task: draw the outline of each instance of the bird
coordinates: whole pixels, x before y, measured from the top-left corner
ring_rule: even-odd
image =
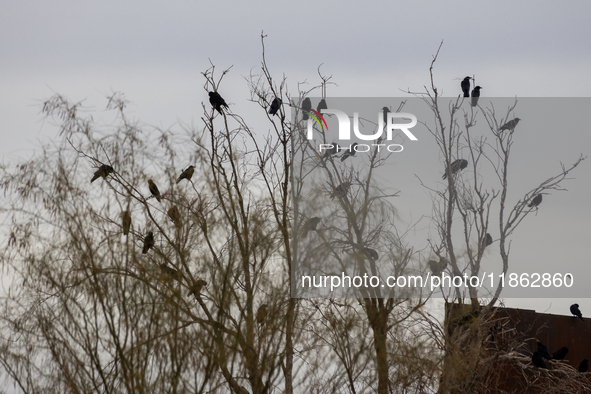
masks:
[[[541,357],[545,358],[546,360],[550,360],[551,358],[548,352],[548,350],[547,348],[542,342],[538,341],[537,343],[538,353],[539,353]]]
[[[313,218],[308,219],[304,224],[302,228],[302,238],[306,238],[309,231],[315,231],[317,230],[316,226],[320,223],[321,219],[321,218],[317,217],[313,217]]]
[[[191,290],[188,294],[188,296],[193,295],[198,299],[200,296],[201,291],[204,286],[207,286],[207,282],[202,279],[198,279],[194,284]]]
[[[512,120],[507,122],[500,127],[499,130],[499,131],[508,130],[513,130],[519,122],[520,120],[520,118],[516,118]]]
[[[130,230],[131,224],[131,216],[129,211],[125,211],[121,213],[122,223],[123,233],[126,237],[128,235]]]
[[[104,180],[110,173],[114,172],[114,170],[111,166],[102,164],[94,173],[93,177],[90,182],[92,183],[101,176]]]
[[[267,317],[268,313],[267,306],[266,304],[262,304],[259,308],[256,315],[256,320],[258,324],[262,324],[265,320]]]
[[[464,159],[458,159],[453,162],[452,162],[450,166],[451,170],[451,174],[454,174],[461,170],[466,168],[468,165],[468,161]],[[447,169],[442,177],[442,179],[446,179],[448,174],[448,173]]]
[[[221,106],[222,107],[229,108],[227,104],[220,94],[217,92],[209,92],[209,100],[212,106],[221,114],[222,114]]]
[[[358,146],[358,143],[355,143],[351,145],[349,149],[345,151],[341,157],[341,163],[349,157],[351,157],[355,156],[356,152],[355,148]]]
[[[540,368],[547,369],[546,363],[545,362],[542,357],[538,352],[534,352],[532,356],[532,363],[536,366]]]
[[[317,107],[317,112],[321,113],[322,115],[322,109],[328,109],[328,107],[325,99],[323,97],[319,103]]]
[[[144,239],[144,243],[143,247],[142,254],[146,254],[149,250],[150,248],[154,246],[155,242],[154,241],[154,237],[153,232],[150,231]]]
[[[282,100],[278,98],[274,98],[274,100],[273,100],[270,108],[268,113],[271,115],[276,115],[279,109],[282,102]]]
[[[167,213],[173,222],[175,226],[175,227],[179,228],[182,227],[182,222],[180,217],[180,213],[177,207],[178,206],[172,206],[168,211]]]
[[[535,196],[528,205],[528,207],[537,207],[542,201],[542,194],[539,194]]]
[[[324,154],[323,156],[323,160],[324,160],[332,156],[333,155],[338,154],[340,147],[337,142],[332,142],[334,143],[331,143],[332,148],[327,149]]]
[[[389,108],[387,107],[383,107],[382,109],[383,113],[384,127],[387,127],[388,117],[388,113],[391,112]]]
[[[377,251],[368,247],[362,247],[360,253],[364,256],[362,257],[370,258],[375,261],[377,261],[379,257],[379,255]]]
[[[463,96],[466,97],[470,97],[470,79],[472,79],[472,78],[468,76],[464,78],[461,83],[461,87],[463,92]]]
[[[557,351],[553,353],[552,358],[552,359],[557,360],[563,360],[568,352],[568,348],[567,347],[563,347]]]
[[[160,263],[159,266],[161,271],[163,275],[175,280],[180,281],[180,276],[178,270],[175,269],[170,267],[165,263]]]
[[[493,239],[491,235],[488,233],[486,233],[485,239],[483,241],[483,247],[485,248],[493,243]]]
[[[185,169],[180,175],[176,182],[177,184],[181,182],[181,180],[186,179],[189,181],[190,181],[194,173],[194,167],[195,166],[191,165]]]
[[[471,97],[471,105],[472,107],[476,107],[478,105],[478,101],[480,96],[480,90],[483,87],[477,86],[472,90]]]
[[[439,262],[438,262],[434,260],[430,260],[429,259],[428,264],[433,274],[433,275],[437,276],[441,275],[447,266],[447,262],[442,259],[441,258]]]
[[[584,320],[578,304],[574,304],[570,306],[570,312],[576,317],[577,317],[583,321],[585,321]]]
[[[330,196],[331,200],[335,197],[345,198],[352,183],[348,181],[342,183],[335,188],[334,189]]]
[[[156,198],[158,202],[161,202],[161,198],[159,190],[155,183],[151,180],[153,179],[148,179],[149,189],[152,195]]]
[[[578,368],[578,370],[580,373],[584,373],[588,371],[588,360],[586,359],[584,359],[580,364]]]
[[[311,111],[312,106],[311,101],[309,98],[305,98],[302,103],[303,116],[303,120],[307,120],[309,117],[308,113]]]

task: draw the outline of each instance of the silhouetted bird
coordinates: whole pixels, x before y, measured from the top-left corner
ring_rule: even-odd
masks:
[[[354,157],[356,153],[355,147],[356,148],[358,144],[359,143],[353,143],[347,151],[345,151],[341,157],[341,163],[349,157]]]
[[[154,246],[155,243],[154,238],[153,232],[150,231],[144,239],[144,243],[142,253],[145,254],[149,251],[150,248]]]
[[[492,244],[493,243],[493,239],[491,235],[488,233],[487,233],[484,240],[483,241],[483,246],[486,247]]]
[[[580,373],[584,373],[588,371],[588,360],[586,359],[584,359],[580,364],[578,368],[578,370]]]
[[[468,161],[464,159],[458,159],[453,162],[452,162],[450,166],[451,170],[451,173],[454,174],[461,170],[465,169],[468,165]],[[447,168],[445,172],[441,179],[446,179],[448,174]]]
[[[383,115],[384,127],[387,127],[388,117],[388,113],[391,112],[389,108],[387,107],[383,107],[382,112],[383,110]]]
[[[151,180],[153,179],[148,179],[149,189],[152,195],[160,202],[161,200],[161,198],[159,190],[155,183]]]
[[[372,259],[372,260],[377,261],[379,257],[379,255],[377,251],[368,247],[363,247],[360,252],[364,257]]]
[[[323,156],[323,160],[328,158],[333,155],[336,155],[339,151],[340,147],[337,142],[332,142],[334,143],[331,143],[332,148],[326,149],[324,154]]]
[[[478,101],[480,96],[480,90],[483,87],[477,86],[472,90],[471,99],[471,105],[472,107],[476,107],[478,105]]]
[[[577,317],[583,321],[585,320],[582,318],[582,314],[579,308],[579,306],[578,304],[574,304],[570,306],[570,312],[576,317]]]
[[[123,232],[123,233],[126,237],[129,233],[131,224],[131,216],[129,211],[125,211],[121,213]]]
[[[226,102],[225,101],[218,92],[209,92],[209,100],[212,106],[222,115],[222,111],[221,107],[229,108]]]
[[[532,356],[532,362],[536,367],[547,369],[546,363],[545,362],[542,357],[538,352],[534,352]]]
[[[185,169],[180,175],[176,182],[177,184],[180,183],[181,180],[186,179],[189,181],[190,181],[194,173],[194,167],[195,166],[191,165]]]
[[[447,262],[441,259],[440,260],[439,262],[438,262],[434,260],[429,260],[428,264],[434,276],[440,276],[443,272],[447,266]]]
[[[334,189],[330,196],[331,200],[335,197],[345,198],[352,183],[348,181],[342,183],[335,188]]]
[[[537,207],[542,201],[542,194],[539,194],[535,196],[528,205],[528,207]]]
[[[276,115],[279,109],[282,102],[282,100],[278,98],[275,98],[272,102],[271,106],[269,110],[269,114],[274,115]]]
[[[101,176],[104,180],[110,173],[114,172],[114,170],[111,166],[107,165],[101,165],[94,174],[93,177],[90,182],[92,183]]]
[[[499,131],[508,130],[513,130],[519,122],[520,120],[520,118],[516,118],[510,121],[509,121],[503,125],[499,128]]]
[[[464,78],[461,83],[461,87],[463,92],[463,96],[466,97],[470,97],[470,81],[471,77],[468,76]]]
[[[202,279],[198,279],[194,284],[191,290],[188,294],[188,296],[192,295],[196,296],[194,297],[199,299],[201,291],[204,286],[207,286],[207,282]]]
[[[309,98],[305,98],[303,101],[302,105],[303,113],[303,120],[307,120],[309,117],[308,113],[311,111],[312,106],[311,101]]]
[[[317,230],[316,226],[320,223],[321,219],[321,218],[317,217],[313,217],[313,218],[308,219],[305,223],[302,228],[302,238],[306,238],[308,234],[309,231],[315,231]]]
[[[267,317],[268,313],[267,306],[266,304],[262,304],[259,308],[256,315],[256,320],[258,324],[262,324],[265,320]]]
[[[168,211],[167,213],[173,222],[175,226],[175,227],[179,228],[182,227],[182,223],[179,210],[176,206],[172,206]]]
[[[551,358],[548,352],[547,348],[542,342],[538,341],[537,343],[538,351],[541,357],[545,358],[546,360],[550,360]]]
[[[568,352],[568,348],[567,347],[563,347],[557,351],[553,353],[552,358],[552,359],[557,360],[563,360]]]
[[[328,109],[328,107],[325,99],[323,97],[319,103],[317,107],[317,112],[321,113],[322,115],[322,109]]]
[[[180,276],[178,270],[175,269],[168,266],[164,263],[160,263],[159,266],[161,271],[163,275],[170,277],[170,278],[175,280],[180,281]]]

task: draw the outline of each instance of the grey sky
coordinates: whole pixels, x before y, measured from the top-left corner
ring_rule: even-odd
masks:
[[[460,94],[459,79],[474,74],[479,85],[483,86],[482,97],[586,97],[591,87],[590,3],[586,1],[552,2],[546,1],[497,1],[484,4],[467,1],[428,2],[393,2],[303,1],[286,3],[266,1],[183,2],[179,1],[76,2],[72,1],[3,1],[0,16],[0,130],[2,137],[0,152],[4,163],[31,156],[37,139],[50,140],[57,137],[56,129],[39,114],[42,101],[57,92],[76,102],[82,100],[91,109],[102,111],[105,104],[104,95],[121,90],[132,103],[130,113],[144,123],[167,128],[178,122],[200,126],[201,102],[208,100],[200,73],[209,67],[209,58],[221,69],[234,65],[221,90],[236,112],[247,112],[257,107],[245,101],[249,98],[244,78],[251,70],[258,72],[261,52],[260,32],[267,34],[266,49],[268,63],[276,79],[286,74],[291,94],[296,95],[298,81],[308,80],[311,86],[318,84],[317,66],[338,84],[327,92],[329,96],[400,96],[403,90],[421,91],[428,82],[428,65],[442,39],[444,43],[435,71],[439,92],[451,97]],[[575,251],[568,256],[589,265],[589,257],[581,243],[589,240],[587,200],[591,186],[590,164],[588,160],[573,174],[577,179],[566,184],[570,192],[559,194],[564,212],[557,206],[552,215],[552,231],[563,234],[566,228],[572,232],[572,244],[553,246],[553,258],[559,259],[563,249]],[[572,134],[559,130],[543,139],[557,146],[548,152],[547,161],[555,167],[560,160],[570,164],[581,153],[588,155],[590,149],[589,126]],[[516,300],[509,305],[545,310],[551,302]],[[541,244],[551,244],[553,232],[543,232],[547,238],[537,240]],[[568,309],[553,303],[552,313],[568,313]],[[580,302],[583,313],[591,312],[591,302]],[[535,231],[536,224],[525,224],[520,232]],[[527,153],[539,158],[538,150]],[[553,202],[543,202],[542,210]],[[584,211],[578,217],[576,207]]]

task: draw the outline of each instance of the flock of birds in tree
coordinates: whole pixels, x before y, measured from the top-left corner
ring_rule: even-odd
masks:
[[[181,282],[182,276],[179,271],[171,267],[164,263],[160,263],[159,267],[163,275],[176,281]],[[91,183],[100,178],[106,179],[114,171],[113,167],[103,164],[96,170],[91,179]],[[121,213],[123,235],[128,236],[131,228],[132,220],[131,213],[127,210]],[[181,216],[177,206],[173,205],[167,212],[169,217],[177,228],[182,228]],[[144,236],[142,254],[147,254],[155,244],[154,232],[150,231]],[[202,288],[208,283],[200,278],[191,285],[191,290],[188,295],[193,295],[198,299],[200,294]],[[152,179],[148,179],[148,187],[151,194],[158,202],[162,203],[162,197],[159,188]],[[194,173],[194,166],[191,165],[182,171],[176,182],[177,184],[184,180],[190,181]]]
[[[537,351],[534,352],[532,356],[532,364],[539,368],[548,369],[547,365],[545,360],[549,361],[552,360],[564,360],[569,350],[566,346],[561,348],[555,352],[550,356],[550,354],[546,346],[542,342],[538,341],[537,344]],[[578,318],[584,322],[584,320],[578,304],[574,304],[570,306],[570,311],[574,318]],[[579,372],[583,373],[588,371],[588,359],[583,359],[579,365],[578,370]]]

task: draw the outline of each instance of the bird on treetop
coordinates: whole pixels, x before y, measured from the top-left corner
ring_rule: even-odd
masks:
[[[155,242],[153,232],[150,231],[144,239],[144,243],[142,253],[145,254],[149,251],[150,248],[154,246]]]
[[[229,108],[227,104],[220,94],[217,92],[209,92],[209,100],[211,105],[222,115],[222,111],[221,107]]]
[[[272,102],[271,106],[269,110],[269,114],[272,115],[276,115],[279,109],[282,102],[281,99],[277,98],[275,98]]]
[[[153,179],[148,179],[149,189],[152,195],[156,198],[158,202],[161,202],[161,198],[159,190],[155,183],[151,180]]]
[[[90,182],[92,183],[101,176],[104,180],[110,173],[114,172],[114,170],[111,166],[102,164],[94,173],[93,177]]]
[[[190,181],[194,173],[194,167],[195,166],[191,165],[185,169],[180,175],[176,182],[178,184],[181,180],[186,179],[189,181]]]
[[[542,194],[539,194],[535,196],[528,205],[528,207],[537,207],[542,201]]]
[[[476,107],[478,105],[478,101],[480,96],[480,90],[483,87],[477,86],[472,90],[471,99],[471,105],[472,107]]]
[[[461,88],[463,92],[463,97],[470,97],[470,79],[472,79],[472,78],[468,76],[464,78],[461,83]]]

